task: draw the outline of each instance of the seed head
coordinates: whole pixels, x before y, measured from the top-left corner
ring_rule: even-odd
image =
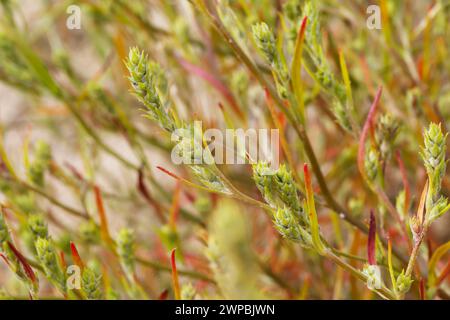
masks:
[[[99,229],[95,223],[95,222],[91,220],[89,221],[84,223],[80,225],[79,230],[80,237],[81,237],[83,241],[89,244],[95,244],[99,242],[100,238],[100,234]]]
[[[303,16],[307,16],[310,23],[307,24],[306,31],[305,40],[307,45],[317,52],[320,50],[321,52],[320,43],[321,38],[320,33],[320,24],[319,13],[316,6],[315,1],[307,1],[303,8]]]
[[[445,173],[446,167],[445,155],[446,151],[446,136],[442,132],[440,124],[431,123],[428,129],[424,133],[424,146],[422,149],[421,155],[430,181],[430,190],[432,190],[436,195],[440,190],[442,179]]]
[[[287,70],[285,63],[283,63],[279,53],[277,49],[275,38],[272,31],[265,22],[257,23],[252,26],[252,30],[254,38],[258,48],[262,51],[267,61],[271,66],[275,79],[276,88],[278,93],[282,98],[288,98],[289,73]]]
[[[102,281],[102,275],[90,268],[85,268],[83,271],[81,282],[81,286],[83,291],[86,295],[86,297],[90,300],[97,300],[102,298],[102,293],[101,289]]]
[[[35,159],[30,165],[28,169],[28,173],[31,181],[36,185],[42,187],[44,184],[44,174],[48,167],[49,167],[52,155],[51,154],[51,148],[47,143],[43,141],[39,141],[36,145],[35,155]]]
[[[181,300],[194,300],[195,296],[197,293],[195,289],[192,285],[191,283],[186,283],[188,284],[183,285],[181,289]]]
[[[288,19],[293,22],[300,18],[301,11],[300,2],[301,1],[295,0],[288,0],[283,6],[283,11]]]
[[[362,272],[367,276],[367,287],[371,290],[379,289],[381,287],[382,283],[380,268],[378,265],[369,265],[369,264],[364,266],[364,268]]]

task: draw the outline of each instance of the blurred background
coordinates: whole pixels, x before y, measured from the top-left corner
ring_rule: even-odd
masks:
[[[207,128],[273,128],[263,89],[208,21],[190,1],[116,0],[0,0],[0,128],[6,154],[16,173],[26,184],[11,182],[2,163],[3,180],[0,195],[17,247],[31,256],[23,217],[35,213],[44,214],[56,247],[70,260],[70,242],[75,242],[84,261],[111,277],[110,297],[128,298],[147,297],[157,299],[171,287],[169,251],[177,246],[182,285],[191,284],[202,298],[371,298],[371,291],[316,255],[284,242],[272,227],[271,219],[258,207],[183,185],[156,167],[160,166],[190,180],[196,180],[186,167],[173,165],[170,156],[172,145],[169,134],[143,116],[142,106],[131,93],[125,61],[130,47],[137,46],[160,64],[169,84],[170,105],[184,121],[202,120]],[[325,1],[318,3],[324,51],[333,72],[340,79],[338,52],[344,52],[352,82],[357,122],[363,123],[377,86],[384,85],[382,112],[392,114],[401,124],[393,150],[401,152],[411,190],[410,215],[415,211],[426,176],[419,154],[423,129],[430,121],[441,122],[445,132],[450,122],[449,1],[376,1],[383,11],[382,30],[370,30],[366,25],[368,1]],[[378,208],[379,204],[360,178],[356,164],[357,141],[338,125],[328,98],[304,71],[309,136],[332,193],[359,220],[367,224],[368,208]],[[290,22],[286,17],[288,3],[302,7],[305,1],[260,0],[208,1],[235,40],[255,62],[262,73],[270,79],[271,74],[253,41],[250,28],[255,22],[266,21],[279,37]],[[101,191],[111,237],[116,238],[122,228],[132,228],[136,241],[136,280],[144,294],[131,290],[122,294],[120,281],[126,275],[115,267],[114,256],[105,248],[94,185]],[[365,258],[366,236],[347,224],[325,204],[318,188],[319,223],[328,241]],[[252,179],[251,166],[230,165],[219,167],[233,184],[251,198],[262,199]],[[27,167],[36,160],[42,142],[51,148],[51,156],[41,186],[31,185]],[[450,239],[450,218],[448,214],[433,225],[425,251],[430,252]],[[0,287],[5,296],[26,297],[25,289],[2,262],[0,266]],[[401,174],[394,156],[386,167],[386,192],[393,202],[403,187]],[[298,173],[307,159],[293,130],[287,129],[286,134]],[[43,297],[62,297],[42,278],[40,292]],[[380,216],[380,229],[390,233],[389,216]],[[284,39],[292,42],[296,35],[297,25],[292,25],[294,36],[286,33]],[[450,195],[450,185],[446,176],[442,193]],[[399,241],[399,250],[408,250]]]

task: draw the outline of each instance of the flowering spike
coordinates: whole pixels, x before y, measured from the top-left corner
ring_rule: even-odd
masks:
[[[106,244],[111,246],[112,244],[112,240],[109,232],[108,223],[104,206],[102,197],[101,192],[98,186],[94,186],[95,201],[96,201],[97,208],[100,219],[100,227],[101,235],[103,240]]]
[[[325,250],[326,249],[321,240],[320,235],[319,225],[316,211],[315,206],[314,195],[312,185],[311,176],[307,165],[305,162],[304,167],[304,175],[306,195],[308,215],[311,226],[311,230],[312,240],[315,248],[320,254],[324,254]]]
[[[177,180],[182,180],[182,178],[181,178],[175,174],[168,170],[160,166],[157,166],[157,170],[158,169],[168,175]]]
[[[400,169],[404,190],[404,197],[403,216],[407,216],[410,204],[410,196],[411,198],[410,191],[410,185],[409,185],[405,167],[404,162],[401,156],[400,151],[397,150],[396,154],[396,158]]]
[[[152,207],[153,207],[158,218],[161,222],[165,222],[166,219],[163,213],[160,205],[151,195],[145,183],[144,171],[141,167],[138,171],[137,188],[139,192]]]
[[[372,127],[374,118],[375,117],[382,91],[382,87],[380,86],[376,94],[373,102],[370,108],[367,118],[360,136],[357,162],[360,173],[366,181],[369,181],[366,173],[364,164],[365,162],[365,142],[370,128]]]
[[[133,231],[127,228],[122,228],[117,237],[117,251],[124,269],[128,278],[132,281],[134,279],[135,267],[135,237]]]
[[[45,274],[49,280],[55,284],[61,292],[66,293],[66,286],[65,277],[62,271],[58,262],[57,255],[54,248],[52,244],[49,239],[38,238],[35,242],[35,246],[37,254],[38,259],[43,269]]]
[[[101,289],[102,281],[102,275],[97,271],[90,268],[85,268],[82,272],[81,287],[86,296],[90,300],[96,300],[101,299],[103,294]]]
[[[176,186],[172,202],[172,204],[169,217],[169,223],[170,227],[174,230],[176,230],[176,225],[178,214],[179,216],[180,202],[181,184],[179,180],[178,180],[176,184]]]
[[[307,21],[308,19],[306,15],[302,21],[300,28],[298,32],[297,37],[295,44],[294,54],[291,69],[292,85],[298,108],[301,122],[304,123],[305,119],[304,109],[303,92],[303,83],[301,78],[302,58],[303,46],[306,27]]]
[[[232,108],[234,112],[237,114],[242,121],[245,117],[235,98],[232,93],[226,85],[218,78],[214,75],[208,72],[200,67],[193,64],[179,57],[178,61],[183,68],[187,71],[192,73],[197,76],[203,79],[207,82],[219,92],[227,101]]]
[[[175,298],[176,300],[180,300],[181,298],[180,288],[178,275],[176,263],[176,248],[173,248],[171,252],[171,258],[172,278],[172,282]]]
[[[65,257],[65,255],[64,251],[60,251],[60,256],[59,254],[60,260],[60,262],[63,270],[66,270],[67,269],[67,265]]]
[[[370,217],[369,230],[367,247],[368,255],[368,261],[369,265],[376,265],[376,222],[373,210],[371,210],[370,213]]]
[[[276,228],[283,237],[292,241],[300,243],[304,247],[309,248],[313,246],[311,235],[299,224],[297,219],[289,208],[284,207],[278,209],[274,214],[274,223]]]
[[[165,289],[159,296],[158,300],[167,300],[169,291],[167,290],[169,289]]]
[[[402,270],[402,271],[398,276],[396,280],[396,285],[395,291],[401,295],[402,295],[408,292],[413,282],[410,275],[405,274],[405,270]]]
[[[84,264],[82,260],[74,243],[72,242],[70,242],[70,246],[73,259],[75,264],[82,270],[84,269]]]

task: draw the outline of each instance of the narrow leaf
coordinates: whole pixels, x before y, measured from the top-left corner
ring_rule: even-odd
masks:
[[[305,16],[302,21],[300,28],[298,32],[295,44],[294,54],[291,67],[292,86],[297,103],[299,115],[300,115],[300,120],[303,124],[305,121],[305,115],[303,95],[303,83],[301,78],[302,60],[302,55],[304,39],[307,21],[307,17]]]
[[[306,195],[308,213],[311,226],[311,234],[313,243],[315,247],[319,254],[324,254],[325,248],[320,238],[320,233],[318,220],[316,211],[315,207],[314,196],[312,185],[311,176],[307,165],[305,162],[304,167],[304,175]]]
[[[368,254],[368,261],[369,265],[376,265],[376,222],[373,210],[371,210],[370,213],[369,231],[368,236],[367,250]]]
[[[376,115],[377,107],[378,106],[382,91],[382,87],[380,85],[377,92],[373,102],[370,108],[367,118],[360,136],[357,161],[358,168],[365,181],[368,181],[367,175],[366,175],[364,166],[365,150],[365,143],[369,130],[372,126],[375,115]]]

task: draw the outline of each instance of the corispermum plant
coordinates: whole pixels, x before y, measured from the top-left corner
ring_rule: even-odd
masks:
[[[82,19],[66,15],[67,1],[35,1],[39,16],[20,1],[2,0],[0,10],[0,299],[161,299],[192,300],[223,299],[450,299],[450,232],[447,131],[450,124],[450,38],[450,4],[445,1],[379,1],[381,29],[370,26],[364,1],[263,0],[121,1],[70,1],[80,11]]]

